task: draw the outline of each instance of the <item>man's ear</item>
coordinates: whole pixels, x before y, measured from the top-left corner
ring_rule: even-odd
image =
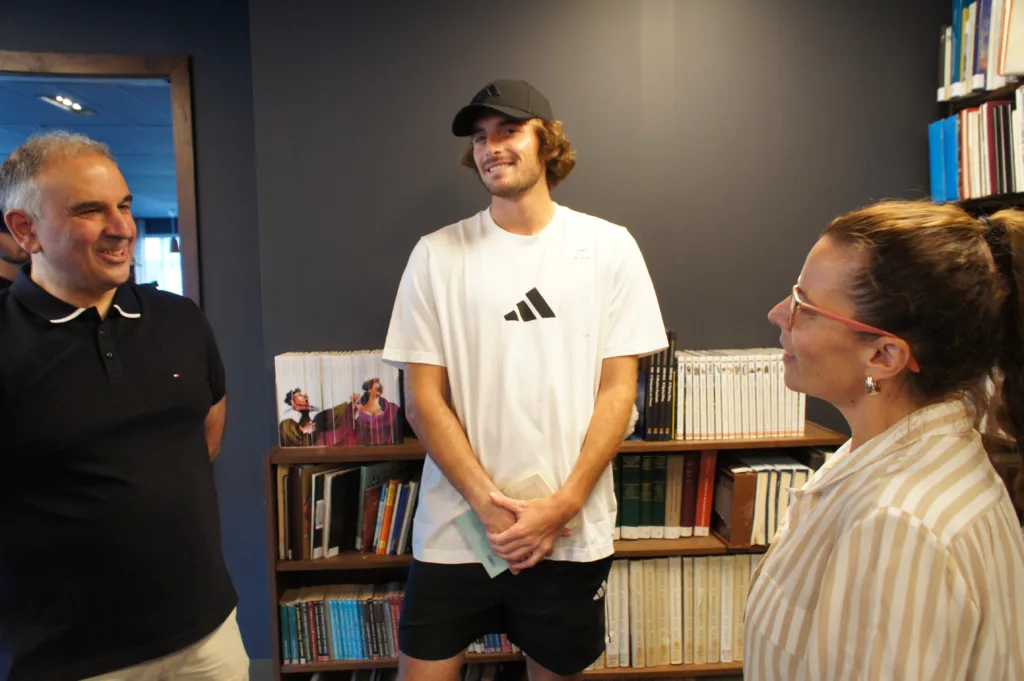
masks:
[[[41,252],[41,246],[33,230],[33,218],[26,211],[19,209],[11,209],[4,213],[4,223],[14,239],[23,250],[30,254]]]

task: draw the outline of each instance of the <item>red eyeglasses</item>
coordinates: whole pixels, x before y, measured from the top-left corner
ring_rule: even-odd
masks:
[[[789,315],[786,330],[792,331],[797,311],[800,308],[821,316],[838,322],[844,325],[852,331],[866,333],[881,336],[887,336],[901,340],[906,345],[906,341],[891,333],[849,318],[824,310],[809,303],[803,299],[799,292],[798,286],[794,285],[790,298]],[[917,373],[921,370],[916,360],[911,354],[907,367],[913,372]]]

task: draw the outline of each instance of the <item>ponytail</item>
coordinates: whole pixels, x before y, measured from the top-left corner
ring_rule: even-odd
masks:
[[[996,425],[1007,437],[1004,441],[1004,449],[1009,448],[1018,456],[1017,473],[1013,486],[1013,497],[1018,509],[1024,507],[1024,326],[1021,292],[1024,285],[1024,212],[1013,210],[1003,210],[981,220],[985,228],[985,237],[1005,287],[1006,295],[999,321],[1002,342],[996,359],[994,401],[992,412]]]

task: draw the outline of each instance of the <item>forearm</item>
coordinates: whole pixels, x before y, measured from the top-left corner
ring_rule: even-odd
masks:
[[[418,397],[415,404],[410,406],[407,416],[418,437],[424,445],[430,457],[448,480],[459,492],[479,515],[484,505],[489,503],[489,494],[498,489],[486,472],[476,456],[458,419],[444,399],[439,396]]]
[[[557,495],[570,507],[573,516],[578,513],[617,452],[620,445],[631,414],[632,406],[636,398],[636,384],[634,380],[627,383],[619,383],[599,391],[583,445],[576,465]]]

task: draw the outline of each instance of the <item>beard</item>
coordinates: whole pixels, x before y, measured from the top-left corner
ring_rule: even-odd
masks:
[[[538,183],[546,171],[544,165],[539,162],[531,165],[519,165],[517,173],[513,176],[496,182],[492,184],[488,183],[484,176],[484,172],[478,168],[478,178],[491,195],[500,198],[515,198],[525,193]]]

